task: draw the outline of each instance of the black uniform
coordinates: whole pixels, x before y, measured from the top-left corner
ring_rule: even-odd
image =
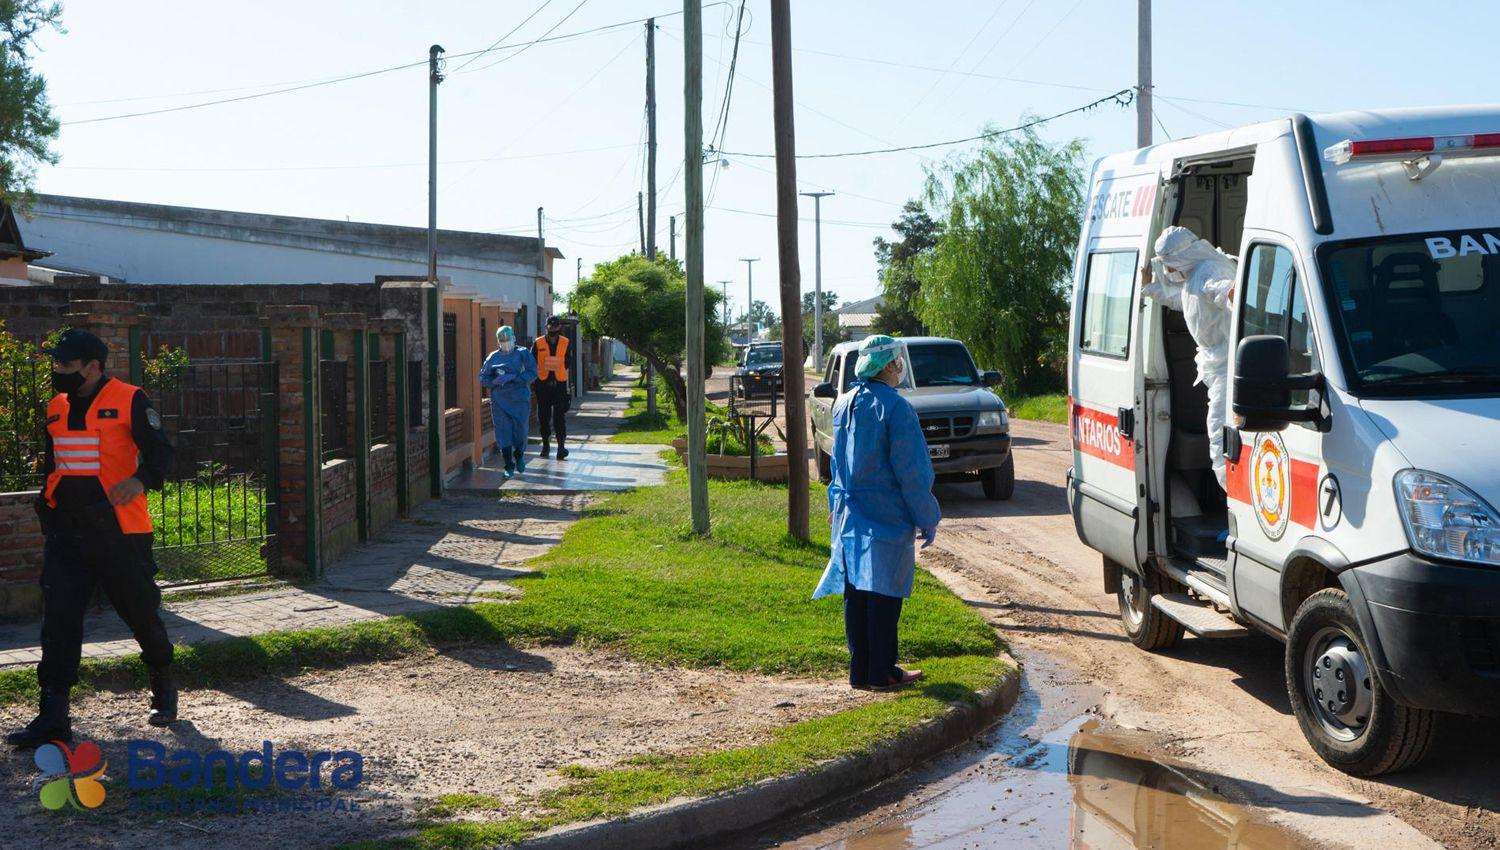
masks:
[[[154,578],[157,569],[153,553],[153,534],[124,534],[103,486],[98,477],[62,476],[54,490],[55,509],[39,496],[37,507],[45,538],[41,582],[44,604],[41,638],[42,658],[37,671],[42,690],[66,690],[77,682],[86,609],[97,585],[101,586],[118,614],[131,629],[141,648],[143,661],[150,670],[165,670],[172,661],[173,649],[159,613],[161,595]],[[137,390],[132,399],[132,436],[141,456],[135,476],[149,490],[161,490],[172,465],[173,449],[145,392]],[[85,417],[109,377],[104,377],[88,398],[69,394],[69,430],[85,430]],[[56,466],[50,433],[45,442],[44,473],[50,475]]]
[[[560,451],[565,452],[567,436],[566,415],[571,405],[571,397],[567,379],[559,377],[556,372],[541,373],[539,360],[539,377],[535,384],[538,412],[539,429],[545,453],[555,430]],[[559,334],[557,339],[562,340],[567,338]],[[535,356],[535,345],[533,345],[533,355]]]

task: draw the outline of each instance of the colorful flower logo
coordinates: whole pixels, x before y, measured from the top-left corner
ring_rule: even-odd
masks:
[[[33,783],[33,791],[40,787],[40,802],[48,810],[57,810],[69,805],[77,809],[95,809],[104,803],[106,793],[101,781],[107,765],[96,743],[86,741],[78,745],[77,750],[70,750],[61,740],[37,747],[34,757],[35,764],[44,774]]]

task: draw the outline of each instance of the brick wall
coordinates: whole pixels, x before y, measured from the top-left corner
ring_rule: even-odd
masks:
[[[35,614],[41,610],[41,595],[38,581],[42,560],[42,537],[33,505],[37,493],[29,492],[0,494],[0,551],[5,555],[0,560],[0,616],[8,617]]]
[[[414,508],[431,498],[431,485],[429,479],[429,462],[428,429],[424,427],[409,429],[407,442],[409,477],[408,491],[410,507]]]
[[[464,410],[460,408],[452,408],[445,411],[445,446],[449,449],[468,441],[464,438]]]
[[[321,520],[322,558],[325,565],[352,549],[358,542],[358,528],[356,518],[355,468],[353,460],[339,459],[322,464],[322,515]]]
[[[369,468],[370,482],[370,510],[371,522],[370,533],[373,538],[380,528],[396,518],[398,510],[396,484],[397,480],[396,453],[394,445],[381,444],[371,451]]]

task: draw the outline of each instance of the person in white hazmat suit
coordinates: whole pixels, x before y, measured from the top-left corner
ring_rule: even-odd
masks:
[[[1226,481],[1223,436],[1226,418],[1225,399],[1229,368],[1229,343],[1232,319],[1234,283],[1238,262],[1184,227],[1173,226],[1164,230],[1155,243],[1155,254],[1161,270],[1153,275],[1151,268],[1142,268],[1143,294],[1171,309],[1181,311],[1197,347],[1197,382],[1206,385],[1208,396],[1207,428],[1213,472],[1222,489]]]

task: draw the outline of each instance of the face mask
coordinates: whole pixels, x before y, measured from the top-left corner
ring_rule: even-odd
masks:
[[[62,373],[54,371],[52,375],[52,387],[59,393],[73,393],[80,389],[86,381],[82,372]]]
[[[1167,269],[1164,273],[1167,280],[1176,283],[1183,283],[1187,281],[1187,276],[1185,272],[1179,270]]]
[[[513,340],[504,340],[499,342],[499,350],[504,353],[508,353],[512,351],[515,345]]]

